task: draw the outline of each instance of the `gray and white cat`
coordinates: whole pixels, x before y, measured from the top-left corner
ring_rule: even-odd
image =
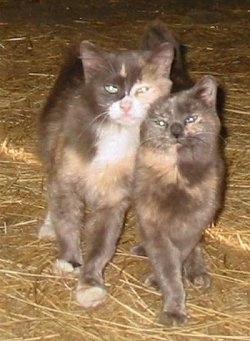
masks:
[[[87,41],[83,41],[80,46],[69,58],[64,65],[40,117],[39,126],[39,150],[47,176],[48,214],[39,232],[40,238],[55,235],[58,243],[59,253],[55,268],[58,272],[71,271],[81,266],[79,282],[76,291],[77,301],[85,308],[94,307],[104,301],[106,292],[103,276],[104,268],[114,254],[117,242],[120,235],[125,215],[130,203],[136,152],[139,145],[139,135],[141,122],[145,119],[150,104],[163,95],[169,95],[171,87],[169,76],[173,55],[173,46],[167,43],[159,45],[154,51],[130,51],[108,52]],[[84,261],[80,245],[80,229],[83,222],[86,246]],[[83,213],[86,206],[92,211],[84,218]]]

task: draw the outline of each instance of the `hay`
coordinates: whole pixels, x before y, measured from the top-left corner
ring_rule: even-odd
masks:
[[[130,3],[109,1],[111,17],[101,17],[99,4],[96,0],[87,10],[93,15],[82,19],[78,16],[63,18],[59,24],[51,23],[36,25],[20,20],[10,24],[11,13],[15,13],[11,1],[0,1],[7,19],[1,17],[0,26],[0,188],[0,340],[108,340],[177,340],[250,340],[250,318],[249,314],[250,286],[249,266],[250,230],[249,200],[250,196],[250,121],[248,51],[247,8],[243,0],[234,6],[228,2],[209,11],[201,3],[200,8],[184,9],[165,1],[154,3],[139,1],[134,8],[134,13],[130,13]],[[228,169],[228,189],[226,194],[225,207],[215,227],[207,230],[205,248],[207,261],[213,280],[212,289],[204,292],[188,287],[187,309],[191,317],[188,325],[180,328],[163,328],[156,320],[161,304],[160,294],[142,284],[149,268],[145,258],[132,255],[130,249],[136,239],[134,215],[130,212],[116,255],[105,274],[109,295],[107,303],[92,312],[84,311],[74,301],[75,278],[67,277],[61,278],[52,274],[51,267],[56,256],[56,246],[51,242],[37,241],[36,233],[45,213],[45,203],[42,169],[36,154],[36,126],[37,114],[53,83],[60,64],[63,49],[71,40],[88,39],[96,41],[106,48],[121,47],[133,48],[145,24],[156,16],[161,16],[182,38],[188,45],[188,64],[195,79],[204,74],[214,74],[227,90],[227,95],[224,119],[229,135],[225,140]],[[45,11],[47,2],[27,3],[19,8],[20,16],[40,4]],[[81,5],[72,4],[73,8]],[[50,17],[48,10],[46,18]]]

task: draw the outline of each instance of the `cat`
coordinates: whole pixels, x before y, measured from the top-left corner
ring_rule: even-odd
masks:
[[[174,58],[171,67],[170,74],[170,78],[172,82],[172,86],[171,91],[173,93],[190,88],[195,84],[191,77],[189,73],[188,69],[186,65],[186,47],[182,44],[173,31],[171,31],[165,23],[158,19],[149,23],[149,24],[144,31],[138,45],[140,49],[145,50],[153,50],[157,48],[161,44],[167,42],[174,46]]]
[[[171,87],[169,75],[174,52],[171,43],[160,44],[154,51],[123,51],[109,52],[88,41],[83,41],[67,59],[40,116],[38,132],[39,138],[39,151],[47,176],[48,213],[39,232],[39,238],[56,237],[59,249],[59,255],[54,268],[60,273],[73,271],[80,268],[79,280],[76,290],[76,299],[83,308],[92,308],[102,303],[107,296],[103,276],[104,269],[114,254],[117,242],[120,236],[125,215],[130,205],[135,156],[139,145],[140,125],[145,117],[150,104],[163,95],[169,95]],[[83,222],[86,246],[85,255],[83,260],[80,244],[80,227]],[[90,208],[90,213],[83,217],[84,207]]]
[[[149,23],[144,32],[139,42],[139,48],[147,50],[153,50],[157,48],[161,44],[167,42],[171,43],[174,47],[174,58],[171,67],[170,73],[170,77],[172,84],[171,93],[175,93],[184,90],[189,89],[194,86],[194,82],[189,73],[186,64],[186,48],[177,38],[174,32],[171,31],[165,23],[158,19]],[[146,253],[142,245],[136,245],[132,248],[132,252],[138,255],[142,256],[146,256]],[[196,263],[203,264],[204,262],[202,252],[198,252],[194,254],[196,259],[192,261]]]
[[[174,47],[174,59],[171,66],[170,77],[172,83],[171,93],[175,93],[182,90],[189,89],[195,84],[188,71],[186,64],[186,49],[184,45],[178,40],[176,36],[168,27],[165,23],[160,20],[155,20],[148,25],[143,35],[139,44],[140,48],[145,49],[152,50],[156,48],[164,42],[170,42]],[[204,267],[204,263],[202,251],[200,246],[197,246],[197,252],[192,253],[189,258],[189,267],[193,266],[197,267],[199,263],[200,268]],[[132,252],[138,255],[142,256],[146,256],[146,253],[142,245],[136,245],[132,248]],[[217,89],[217,111],[220,115],[222,111],[221,102],[222,101],[218,101],[219,96],[221,100],[221,96],[223,92],[222,88],[218,87]],[[202,285],[208,287],[210,286],[210,279],[208,275],[206,278],[206,284],[197,282],[199,280],[193,281],[198,286]]]
[[[142,244],[138,250],[145,250],[151,264],[153,272],[147,279],[146,283],[158,286],[162,292],[163,300],[163,305],[158,322],[168,325],[182,324],[187,321],[185,303],[185,292],[183,284],[182,271],[192,283],[205,287],[210,286],[210,277],[206,271],[199,244],[202,235],[206,227],[212,222],[221,205],[224,165],[220,145],[220,133],[221,125],[216,110],[217,83],[213,76],[205,76],[190,89],[181,91],[169,97],[164,96],[156,101],[151,107],[148,114],[141,127],[141,141],[135,164],[134,199],[135,208]]]

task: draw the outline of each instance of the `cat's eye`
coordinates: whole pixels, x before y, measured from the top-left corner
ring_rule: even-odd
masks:
[[[137,89],[137,94],[147,93],[145,92],[149,91],[150,88],[148,86],[144,86]]]
[[[185,120],[185,124],[188,124],[193,123],[197,120],[198,116],[199,115],[190,115],[192,116],[188,116]]]
[[[108,84],[104,86],[105,90],[109,93],[112,94],[116,94],[118,91],[118,86],[113,84]]]
[[[167,128],[166,127],[168,126],[168,122],[164,121],[166,120],[158,119],[160,120],[155,120],[154,123],[158,126]]]

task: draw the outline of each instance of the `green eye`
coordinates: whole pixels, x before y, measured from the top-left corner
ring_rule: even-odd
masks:
[[[144,86],[142,87],[137,89],[137,92],[138,94],[145,93],[148,91],[149,91],[150,88],[148,86]]]
[[[162,120],[155,120],[155,122],[154,120],[155,124],[161,127],[165,127],[165,129],[168,125],[168,123],[166,121]]]
[[[197,120],[198,116],[199,115],[190,115],[192,116],[188,116],[185,120],[185,124],[193,123]]]
[[[108,84],[104,86],[105,90],[109,93],[112,94],[116,94],[118,91],[118,86],[112,84]]]

